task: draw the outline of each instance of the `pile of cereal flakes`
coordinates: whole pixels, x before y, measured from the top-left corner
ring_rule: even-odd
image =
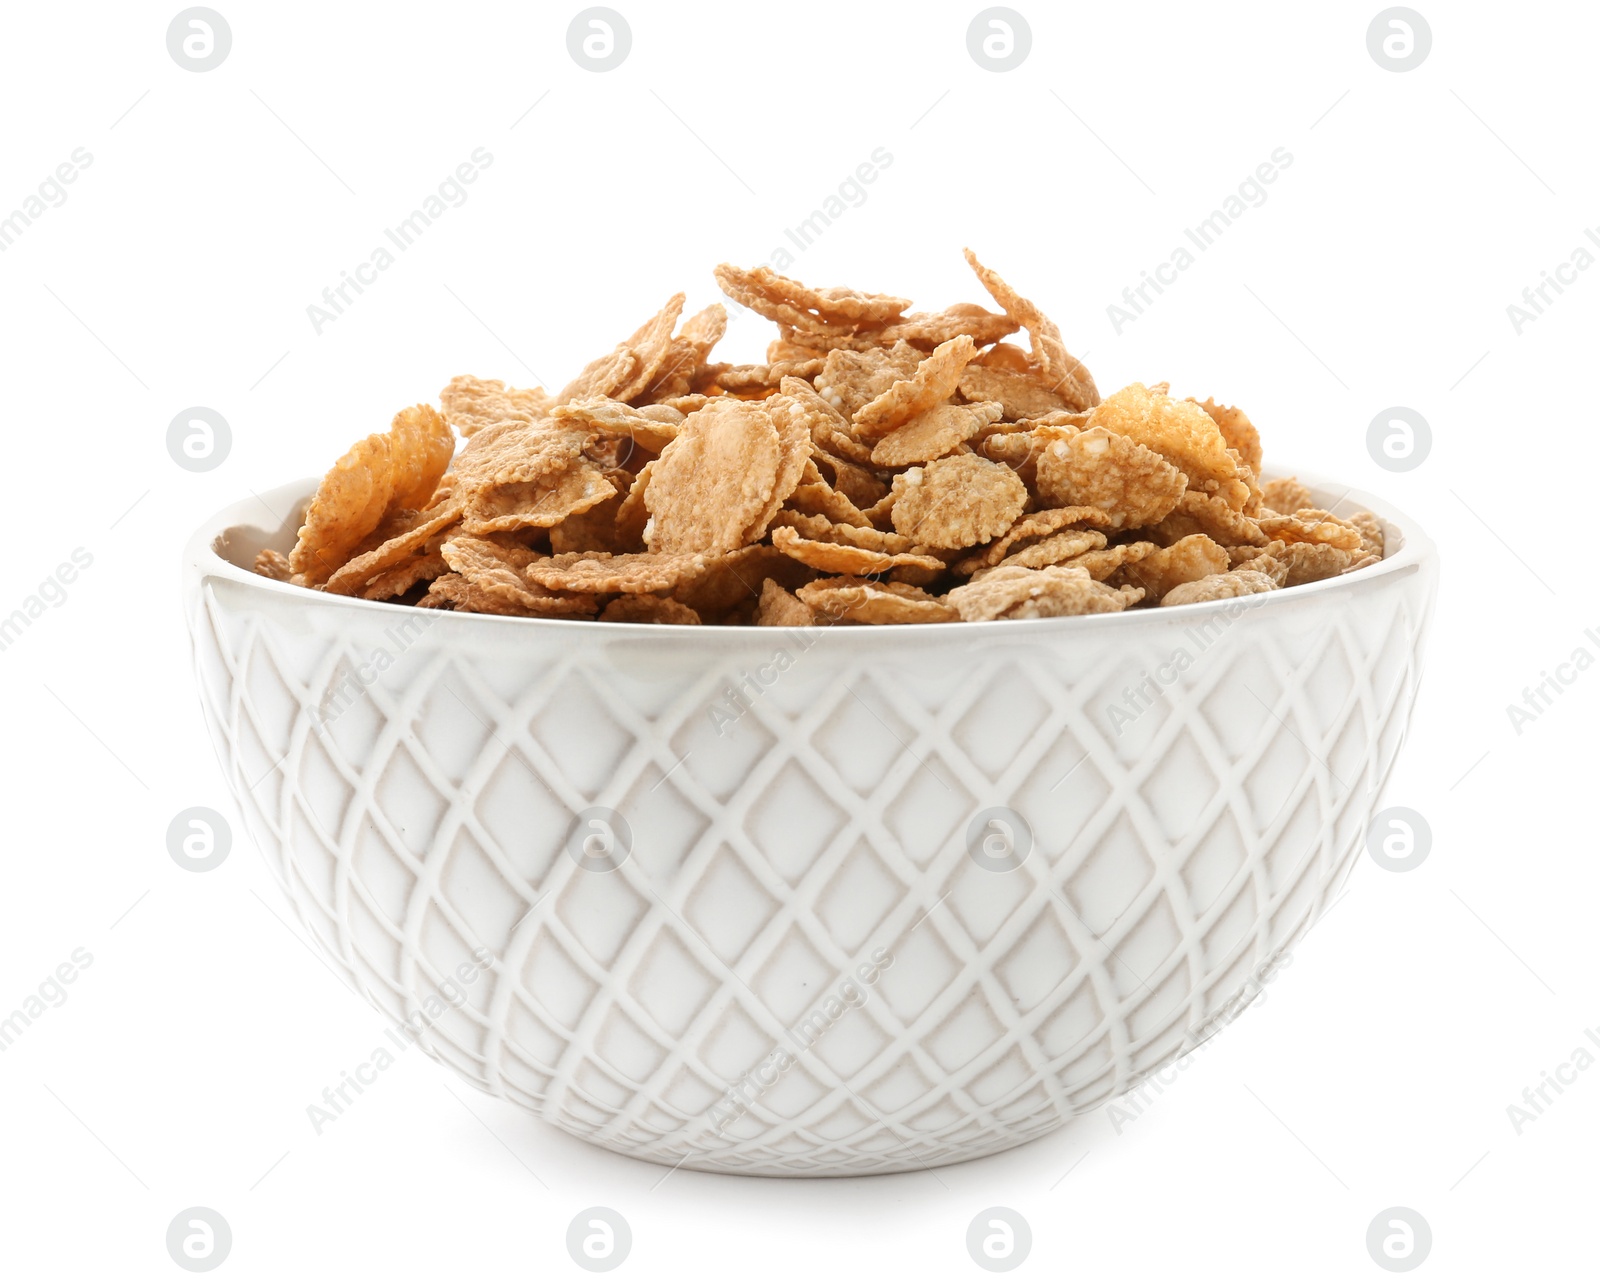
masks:
[[[1170,397],[1167,384],[1131,384],[1103,401],[1088,370],[1066,350],[1056,326],[968,251],[967,260],[1000,310],[960,303],[939,312],[908,312],[909,300],[841,288],[814,289],[765,269],[716,268],[726,296],[779,325],[764,364],[734,365],[711,359],[728,319],[720,303],[682,320],[683,294],[555,395],[462,375],[440,393],[442,413],[424,404],[401,411],[388,432],[358,442],[320,483],[290,556],[266,550],[255,564],[259,574],[330,592],[439,609],[537,617],[671,624],[887,624],[1041,618],[1216,600],[1297,585],[1364,568],[1383,556],[1383,528],[1372,513],[1332,516],[1295,479],[1262,480],[1260,435],[1240,409]],[[1028,350],[1003,340],[1025,329]]]

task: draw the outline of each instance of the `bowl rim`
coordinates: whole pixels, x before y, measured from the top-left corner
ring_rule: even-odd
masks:
[[[885,642],[885,637],[926,639],[932,633],[953,640],[1001,632],[1014,639],[1067,629],[1074,633],[1195,620],[1247,604],[1249,611],[1285,608],[1311,597],[1358,591],[1390,579],[1408,576],[1438,563],[1438,548],[1419,524],[1394,504],[1306,469],[1272,468],[1263,477],[1297,477],[1328,510],[1371,510],[1385,526],[1385,557],[1374,566],[1319,581],[1248,596],[1169,607],[1051,618],[845,627],[843,632],[868,644]],[[247,530],[268,540],[297,522],[320,480],[308,476],[247,497],[218,510],[193,531],[184,549],[185,575],[198,585],[217,577],[269,597],[312,608],[352,610],[375,619],[416,616],[418,607],[318,592],[261,576],[227,559],[218,548],[229,532]],[[710,643],[746,642],[763,630],[745,626],[702,626],[527,617],[431,610],[421,612],[455,626],[464,624],[556,630],[552,635],[589,633],[607,637],[719,637]],[[769,629],[776,632],[822,633],[837,630],[831,623],[810,627]],[[298,513],[287,520],[277,515],[279,508]],[[270,524],[261,523],[262,511],[273,517]]]

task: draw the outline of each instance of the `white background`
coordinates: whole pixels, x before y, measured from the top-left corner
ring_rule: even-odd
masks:
[[[1416,1208],[1435,1236],[1422,1276],[1493,1277],[1593,1270],[1599,1065],[1518,1136],[1505,1110],[1600,1026],[1592,729],[1600,672],[1588,672],[1519,735],[1505,709],[1600,626],[1594,582],[1595,342],[1600,270],[1588,271],[1518,336],[1505,309],[1599,224],[1592,7],[1431,5],[1432,54],[1404,75],[1380,69],[1365,46],[1378,3],[1021,6],[1033,30],[1032,54],[1011,73],[981,70],[965,47],[976,5],[617,3],[633,28],[632,55],[605,75],[575,65],[564,33],[578,6],[218,4],[233,28],[231,56],[204,75],[177,67],[164,42],[177,4],[7,5],[0,47],[0,217],[81,146],[93,162],[0,258],[7,553],[0,565],[0,616],[18,606],[79,546],[94,563],[0,658],[7,733],[5,883],[0,899],[0,1014],[18,1006],[79,946],[94,962],[0,1057],[0,1270],[8,1276],[177,1277],[163,1237],[179,1209],[214,1206],[233,1227],[228,1277],[580,1276],[563,1243],[574,1213],[603,1203],[633,1225],[625,1276],[976,1276],[964,1229],[985,1206],[1014,1206],[1033,1224],[1029,1275],[1381,1276],[1363,1241],[1385,1206]],[[586,1147],[408,1054],[319,1138],[305,1108],[376,1046],[385,1023],[319,965],[242,830],[202,730],[176,594],[181,540],[212,509],[327,466],[348,444],[462,372],[558,386],[684,287],[694,308],[714,299],[713,264],[760,262],[878,146],[893,164],[791,269],[804,280],[906,293],[927,307],[981,297],[958,252],[967,243],[1049,311],[1107,392],[1136,378],[1244,405],[1264,431],[1269,462],[1343,477],[1409,511],[1441,545],[1446,571],[1421,701],[1386,803],[1416,808],[1433,828],[1431,857],[1403,875],[1361,859],[1348,893],[1251,1010],[1121,1134],[1103,1112],[1005,1156],[928,1173],[836,1182],[744,1180],[662,1170]],[[319,337],[305,311],[478,146],[494,163],[443,218]],[[1116,334],[1106,308],[1279,146],[1293,165],[1142,317]],[[240,838],[218,870],[194,875],[167,857],[167,822],[195,804],[226,813]],[[1433,424],[1432,454],[1405,475],[1379,469],[1364,444],[1373,415],[1398,403]],[[216,408],[234,434],[223,466],[191,475],[166,455],[167,423],[192,404]],[[766,331],[749,317],[729,334],[734,358],[758,359]]]

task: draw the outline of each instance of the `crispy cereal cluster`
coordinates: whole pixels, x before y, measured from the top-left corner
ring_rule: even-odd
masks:
[[[683,294],[555,395],[461,375],[440,393],[442,414],[426,404],[401,411],[388,432],[358,442],[320,483],[290,557],[266,550],[255,564],[259,574],[326,591],[456,611],[646,623],[804,626],[826,621],[874,624],[1037,618],[1216,600],[1305,583],[1362,568],[1383,557],[1383,527],[1369,512],[1341,518],[1312,506],[1310,493],[1293,479],[1262,481],[1260,435],[1240,409],[1170,397],[1166,384],[1132,384],[1104,400],[1051,321],[967,251],[967,260],[1001,311],[960,303],[939,312],[907,312],[908,300],[841,288],[813,289],[765,269],[716,268],[725,295],[779,325],[763,365],[734,365],[710,359],[727,321],[720,303],[682,320]],[[1002,340],[1023,329],[1028,350]]]

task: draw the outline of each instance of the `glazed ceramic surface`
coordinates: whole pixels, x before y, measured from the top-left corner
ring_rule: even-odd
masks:
[[[367,998],[467,1081],[597,1145],[671,1166],[768,1175],[839,1175],[917,1169],[997,1152],[1036,1137],[1121,1093],[1228,1022],[1329,902],[1352,865],[1407,728],[1437,574],[1434,548],[1409,519],[1360,494],[1336,510],[1372,507],[1389,525],[1386,560],[1351,576],[1238,601],[1081,618],[959,625],[774,629],[670,628],[437,613],[311,593],[247,572],[260,547],[290,548],[309,481],[220,512],[188,546],[185,597],[204,716],[248,827],[312,937]]]

